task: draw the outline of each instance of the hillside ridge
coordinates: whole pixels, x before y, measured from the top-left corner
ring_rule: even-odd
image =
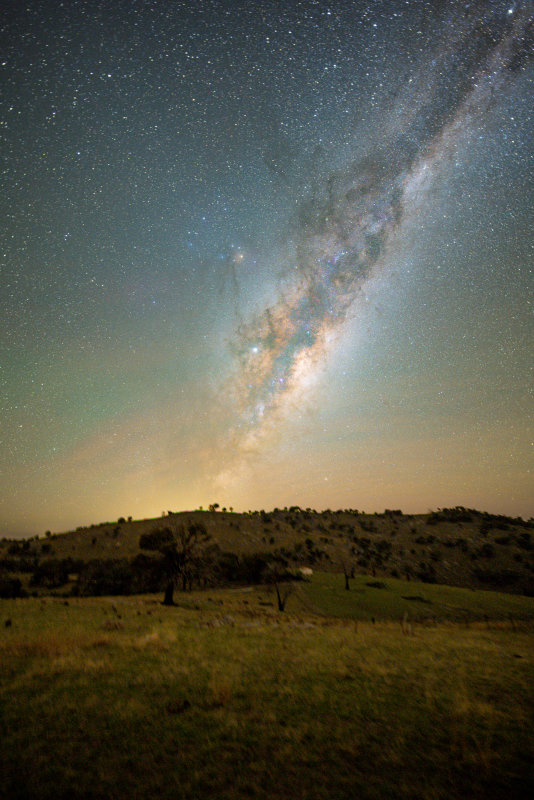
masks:
[[[355,509],[317,511],[296,506],[240,513],[213,505],[207,510],[168,512],[161,517],[143,520],[121,517],[115,522],[103,522],[71,531],[16,541],[3,538],[0,542],[0,576],[16,575],[28,587],[35,571],[62,561],[65,572],[77,573],[80,562],[113,561],[131,561],[140,555],[139,541],[142,535],[160,528],[178,529],[193,524],[202,524],[221,553],[233,553],[240,557],[260,553],[274,554],[290,568],[307,567],[320,571],[402,578],[473,588],[485,588],[524,594],[534,594],[534,521],[483,512],[461,506],[414,515],[388,509],[381,513],[366,514]]]

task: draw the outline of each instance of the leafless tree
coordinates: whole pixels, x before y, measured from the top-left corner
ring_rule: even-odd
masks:
[[[354,568],[350,567],[345,560],[341,560],[342,567],[345,580],[345,590],[349,591],[350,587],[349,580],[354,577]]]

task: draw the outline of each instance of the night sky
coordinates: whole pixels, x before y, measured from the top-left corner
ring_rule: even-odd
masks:
[[[292,506],[416,512],[456,504],[529,518],[534,514],[534,79],[533,2],[384,0],[326,2],[109,0],[46,2],[4,3],[1,20],[1,340],[0,535],[35,534],[130,515],[138,519],[216,502],[238,510]]]

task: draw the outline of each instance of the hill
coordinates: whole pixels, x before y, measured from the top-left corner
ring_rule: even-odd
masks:
[[[367,514],[350,509],[320,512],[296,507],[236,514],[226,510],[169,512],[162,518],[135,521],[121,517],[115,522],[104,522],[61,534],[51,534],[20,541],[0,540],[0,582],[18,580],[23,590],[40,593],[52,589],[69,594],[83,565],[104,562],[127,565],[140,554],[140,535],[165,527],[173,530],[193,524],[202,524],[221,553],[233,553],[242,558],[254,554],[269,554],[289,568],[305,567],[328,572],[346,572],[347,577],[360,574],[398,578],[462,587],[494,589],[519,594],[534,595],[534,522],[458,507],[417,515],[407,515],[398,510],[387,510],[383,513]],[[55,573],[53,581],[34,578],[39,571]]]

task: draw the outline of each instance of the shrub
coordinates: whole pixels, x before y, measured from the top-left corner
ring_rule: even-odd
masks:
[[[169,528],[159,528],[153,531],[142,534],[140,538],[139,545],[141,549],[151,550],[155,551],[172,544],[175,538],[172,532]]]
[[[496,570],[477,568],[472,572],[481,583],[487,584],[494,588],[499,588],[508,587],[516,583],[521,578],[520,573],[513,570]]]
[[[0,598],[5,599],[9,599],[27,597],[28,593],[23,588],[20,579],[6,576],[0,576]]]
[[[8,555],[19,555],[27,553],[30,549],[30,543],[28,540],[24,540],[20,542],[13,542],[8,548]]]
[[[85,564],[79,575],[75,593],[84,596],[123,595],[130,594],[138,589],[134,582],[135,574],[131,563],[126,559],[119,559],[115,560],[94,560]]]
[[[530,551],[532,548],[531,534],[527,532],[520,534],[517,540],[517,545],[521,548],[525,550]]]
[[[77,573],[84,568],[84,562],[80,561],[76,561],[71,558],[63,559],[49,559],[35,566],[30,582],[30,586],[39,587],[50,589],[58,588],[65,585],[69,579],[69,574]]]
[[[461,506],[458,506],[454,508],[444,508],[432,513],[427,517],[426,524],[429,525],[435,525],[441,522],[451,522],[455,523],[464,522],[472,522],[474,512]]]
[[[258,552],[239,556],[232,552],[224,552],[219,555],[215,565],[215,580],[219,583],[258,584],[264,582],[269,565],[277,560],[280,562],[287,561],[283,555]]]
[[[422,582],[429,583],[436,583],[436,574],[434,566],[431,564],[426,564],[425,562],[421,562],[419,566],[419,570],[417,576]]]

